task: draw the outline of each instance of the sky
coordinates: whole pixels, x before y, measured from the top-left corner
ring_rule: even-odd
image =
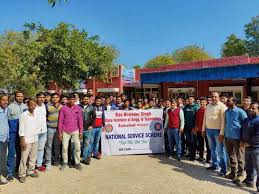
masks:
[[[197,45],[204,48],[209,54],[216,58],[220,58],[220,52],[222,45],[226,40],[226,37],[233,33],[244,39],[245,36],[244,31],[244,25],[250,22],[251,18],[259,14],[259,0],[152,0],[70,0],[66,3],[57,4],[53,9],[48,5],[47,0],[12,0],[8,1],[3,1],[0,6],[0,32],[11,30],[22,30],[24,22],[40,22],[46,27],[50,28],[54,27],[60,22],[66,22],[74,25],[80,29],[84,29],[92,35],[99,35],[101,44],[108,44],[116,48],[119,52],[119,56],[115,63],[123,64],[127,66],[142,65],[150,59],[158,55],[167,53],[170,54],[174,50],[190,45]]]

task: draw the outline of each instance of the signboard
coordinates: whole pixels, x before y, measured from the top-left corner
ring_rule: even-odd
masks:
[[[164,153],[164,133],[162,124],[162,117],[163,113],[162,109],[151,109],[149,110],[141,110],[125,111],[121,110],[115,111],[105,111],[105,127],[102,134],[101,144],[102,146],[102,153],[105,155],[118,155],[135,154],[158,153]]]

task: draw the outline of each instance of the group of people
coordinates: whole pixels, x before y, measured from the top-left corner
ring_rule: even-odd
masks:
[[[101,160],[101,155],[99,150],[99,146],[102,129],[104,126],[104,108],[99,97],[94,98],[89,90],[88,94],[84,95],[80,101],[77,93],[66,95],[60,97],[57,93],[50,94],[41,92],[36,95],[36,98],[24,98],[24,93],[21,91],[16,91],[13,102],[9,102],[9,95],[0,93],[0,166],[1,184],[6,184],[13,181],[14,177],[18,172],[19,181],[25,184],[27,176],[34,177],[39,177],[39,172],[50,171],[52,165],[56,166],[60,165],[60,170],[64,171],[68,165],[82,171],[81,163],[90,165],[91,157]]]
[[[220,175],[232,180],[240,186],[246,186],[253,187],[255,174],[259,174],[259,105],[249,97],[244,97],[242,107],[237,106],[238,100],[233,97],[213,92],[211,96],[198,99],[191,95],[186,99],[180,96],[176,99],[160,100],[156,98],[146,99],[139,98],[135,99],[127,99],[125,95],[115,96],[111,95],[104,97],[94,97],[92,89],[88,89],[88,93],[80,97],[77,93],[66,95],[43,93],[38,93],[35,98],[25,98],[23,91],[17,91],[11,103],[8,95],[0,93],[0,175],[6,175],[6,179],[1,176],[1,184],[6,184],[14,179],[15,173],[18,173],[20,183],[26,182],[26,176],[39,177],[39,172],[49,171],[53,165],[60,166],[60,170],[64,171],[69,166],[82,171],[82,164],[90,165],[92,158],[101,159],[100,141],[102,129],[105,125],[105,116],[104,111],[121,110],[154,109],[163,109],[163,118],[165,133],[165,149],[170,159],[176,158],[179,162],[183,157],[192,160],[205,161],[208,165],[207,169],[218,171]],[[255,184],[259,193],[259,175]]]
[[[179,97],[175,100],[165,100],[164,117],[165,139],[165,147],[171,160],[175,154],[176,159],[180,161],[183,156],[187,157],[192,161],[196,160],[203,161],[208,164],[207,170],[218,171],[219,175],[231,180],[240,187],[254,187],[254,177],[259,174],[259,109],[258,102],[252,102],[252,98],[248,96],[244,98],[241,107],[238,106],[238,100],[231,96],[221,95],[217,92],[212,92],[212,96],[205,98],[201,98],[197,100],[192,96],[188,97],[187,103],[185,103],[183,98]],[[259,176],[257,176],[256,185],[258,193],[259,191]],[[204,159],[205,148],[206,146],[206,159]]]

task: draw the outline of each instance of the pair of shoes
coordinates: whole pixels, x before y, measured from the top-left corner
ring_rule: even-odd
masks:
[[[6,180],[0,180],[0,185],[4,185],[8,184],[8,181]]]
[[[58,166],[59,164],[59,162],[53,162],[53,166]]]
[[[46,170],[49,171],[51,171],[52,167],[51,168],[51,164],[47,164],[46,166]]]
[[[242,183],[246,178],[246,176],[242,175],[238,175],[234,180],[233,178],[233,183]]]
[[[67,164],[65,163],[63,163],[60,168],[61,171],[64,171],[67,166]]]
[[[82,163],[88,165],[90,165],[91,159],[91,157],[87,157],[86,160],[82,160]]]
[[[36,169],[41,172],[46,172],[46,167],[42,166],[38,167]]]
[[[195,158],[194,157],[190,157],[189,160],[190,161],[195,161]]]
[[[71,162],[68,163],[69,168],[74,168],[74,164]]]
[[[75,165],[75,168],[80,171],[82,171],[83,168],[82,167],[80,163],[79,163]]]
[[[236,184],[240,187],[243,187],[254,188],[254,183],[252,182],[250,182],[245,179],[243,182],[239,183]]]
[[[168,158],[172,160],[173,158],[174,160],[173,156],[169,156]]]
[[[38,178],[39,177],[39,173],[38,175],[37,171],[34,170],[32,173],[26,175],[31,177],[34,178]]]
[[[197,160],[201,162],[205,161],[203,160],[205,159],[201,157],[200,156]]]
[[[12,182],[14,179],[15,178],[11,175],[7,175],[6,179],[8,182]]]
[[[208,170],[214,170],[214,171],[219,169],[219,168],[214,166],[211,166],[206,168]]]
[[[227,179],[231,179],[235,180],[236,178],[236,174],[234,173],[230,173],[224,176],[226,177],[223,177]]]
[[[99,155],[95,155],[92,157],[98,160],[102,159],[101,158],[101,156]]]
[[[226,176],[226,172],[220,170],[218,173],[218,176],[225,177]]]
[[[181,157],[179,156],[178,156],[175,158],[179,161],[181,161]]]
[[[19,180],[20,183],[25,183],[26,181],[26,177],[24,176],[25,177],[20,177]]]

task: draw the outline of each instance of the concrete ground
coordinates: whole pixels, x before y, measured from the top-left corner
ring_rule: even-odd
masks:
[[[238,188],[229,180],[217,176],[216,173],[207,171],[202,163],[183,160],[180,162],[175,160],[171,160],[164,156],[160,155],[129,155],[127,156],[114,156],[104,157],[99,161],[93,159],[90,166],[83,165],[83,171],[78,171],[75,169],[67,169],[63,172],[57,167],[53,167],[52,171],[39,173],[40,178],[28,178],[26,183],[22,184],[17,180],[2,187],[4,191],[1,193],[10,194],[77,194],[100,193],[107,193],[111,194],[124,193],[158,194],[175,193],[180,194],[195,193],[199,194],[203,193],[228,194],[235,194],[250,193],[255,189],[242,188]]]

